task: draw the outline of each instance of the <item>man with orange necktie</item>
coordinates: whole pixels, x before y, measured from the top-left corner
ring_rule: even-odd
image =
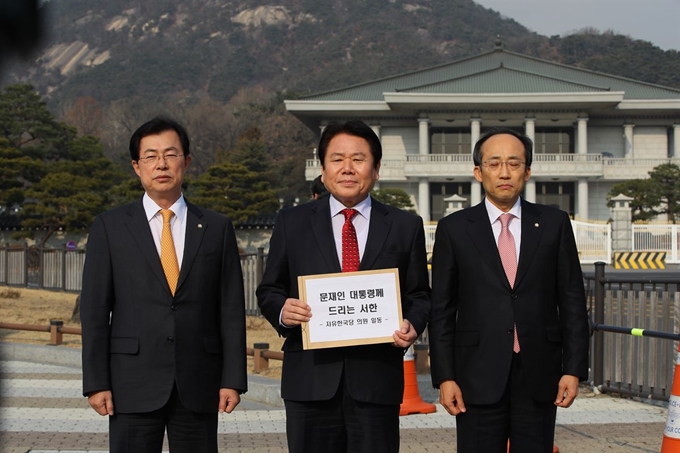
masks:
[[[258,302],[263,314],[280,334],[286,337],[281,392],[286,408],[286,427],[289,452],[294,453],[393,453],[399,450],[399,410],[404,388],[403,351],[412,344],[426,326],[430,303],[423,224],[421,218],[373,200],[369,194],[379,176],[382,148],[378,138],[370,127],[358,120],[344,123],[331,123],[323,131],[319,146],[323,182],[331,195],[279,213],[273,232],[263,280],[257,290]],[[311,320],[310,307],[298,298],[297,276],[398,267],[404,321],[400,329],[394,332],[393,343],[306,350],[302,347],[301,323]]]
[[[439,221],[433,253],[432,309],[429,328],[431,371],[434,386],[440,388],[440,403],[456,418],[458,453],[506,453],[509,439],[511,453],[552,453],[557,407],[569,407],[578,393],[578,382],[587,378],[589,332],[582,274],[570,221],[566,212],[519,199],[524,185],[531,175],[532,145],[530,138],[511,129],[491,129],[480,138],[474,149],[474,176],[484,187],[486,199],[478,205],[455,213]]]
[[[217,413],[231,412],[240,403],[240,395],[247,390],[245,346],[245,309],[241,268],[233,226],[223,215],[197,207],[184,199],[181,190],[184,175],[191,161],[189,138],[184,128],[173,120],[157,117],[141,126],[132,136],[130,143],[132,165],[146,192],[139,201],[102,214],[95,219],[88,240],[81,298],[81,312],[83,348],[83,392],[94,410],[109,417],[110,452],[161,453],[165,430],[171,452],[217,453]]]

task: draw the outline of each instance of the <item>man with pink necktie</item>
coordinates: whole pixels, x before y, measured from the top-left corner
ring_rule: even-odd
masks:
[[[441,220],[437,229],[433,254],[432,306],[429,333],[433,385],[440,389],[440,402],[450,414],[456,416],[458,453],[505,453],[509,439],[511,453],[547,453],[553,451],[556,407],[570,407],[578,393],[578,382],[587,378],[589,331],[582,274],[570,220],[566,212],[520,199],[520,195],[531,174],[532,142],[530,138],[513,130],[494,128],[485,132],[476,144],[473,153],[475,179],[483,184],[486,199],[476,206],[455,213]]]
[[[281,389],[286,408],[286,428],[289,452],[294,453],[395,453],[399,451],[399,409],[404,389],[403,353],[426,327],[430,304],[423,223],[420,217],[383,204],[371,198],[369,194],[379,176],[382,147],[379,139],[370,127],[361,121],[328,124],[323,131],[318,148],[322,167],[322,180],[331,195],[279,212],[273,232],[264,275],[256,294],[262,313],[282,336],[286,337]],[[313,316],[308,305],[299,299],[297,276],[398,268],[403,318],[401,328],[393,333],[393,343],[303,350],[301,324]]]

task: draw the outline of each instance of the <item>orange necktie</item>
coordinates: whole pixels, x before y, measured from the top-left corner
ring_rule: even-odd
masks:
[[[163,218],[163,227],[161,237],[161,263],[169,286],[172,294],[174,296],[180,272],[174,242],[172,236],[170,221],[174,215],[173,211],[166,209],[161,209],[161,214]]]

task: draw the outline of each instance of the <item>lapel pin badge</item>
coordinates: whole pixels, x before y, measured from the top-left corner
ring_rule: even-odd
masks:
[[[535,223],[534,225],[537,229],[539,227],[539,223]]]
[[[203,225],[199,223],[198,225],[197,223],[197,226],[200,230],[203,226]]]

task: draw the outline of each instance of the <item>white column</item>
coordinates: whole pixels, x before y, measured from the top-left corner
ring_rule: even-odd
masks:
[[[424,222],[426,223],[430,222],[430,197],[429,182],[428,178],[420,178],[418,184],[418,211]],[[425,156],[430,154],[429,145],[429,118],[418,118],[419,126],[419,155]]]
[[[381,142],[381,127],[378,123],[374,125],[370,125],[371,128]],[[380,188],[380,181],[376,181],[374,185],[373,190],[379,190]]]
[[[588,182],[586,178],[579,178],[578,181],[577,191],[578,191],[577,216],[582,220],[588,220]]]
[[[419,126],[419,155],[426,155],[430,154],[429,149],[429,119],[425,118],[418,118]]]
[[[430,222],[430,195],[429,180],[426,178],[420,178],[418,186],[418,210],[419,214],[423,219],[424,223]]]
[[[526,182],[524,189],[524,196],[523,194],[524,199],[530,202],[535,203],[536,201],[536,185],[535,181],[531,178]]]
[[[532,141],[533,143],[535,140],[535,124],[536,118],[532,117],[526,117],[525,120],[525,135],[527,135]]]
[[[371,128],[378,138],[380,141],[381,139],[381,126],[379,125],[370,125]]]
[[[477,117],[470,118],[471,128],[471,154],[473,153],[475,145],[478,140],[480,136],[481,124],[481,118]],[[475,179],[473,179],[471,185],[471,199],[470,197],[471,206],[474,206],[480,203],[482,199],[481,194],[481,184]]]
[[[588,151],[587,146],[587,124],[588,118],[583,117],[579,117],[577,121],[578,121],[578,154],[587,154]]]
[[[673,148],[671,157],[680,157],[680,124],[673,124]]]
[[[526,184],[524,190],[524,198],[528,201],[534,203],[536,202],[536,185],[534,179],[529,179]],[[532,142],[535,142],[535,118],[529,116],[525,118],[525,134],[530,138]]]
[[[624,151],[625,149],[624,157],[627,159],[634,159],[634,155],[633,138],[634,140],[633,132],[634,124],[624,124]]]

